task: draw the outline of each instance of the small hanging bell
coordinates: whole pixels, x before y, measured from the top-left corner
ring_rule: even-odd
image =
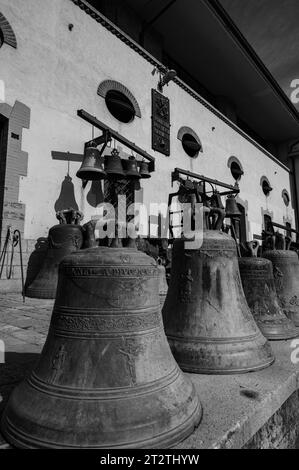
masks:
[[[140,165],[140,171],[139,171],[141,178],[146,179],[151,178],[151,176],[149,170],[149,163],[144,161],[142,161]]]
[[[141,176],[138,170],[137,160],[132,156],[128,158],[130,159],[124,161],[124,163],[126,171],[126,177],[130,178],[131,179],[140,179],[141,177]]]
[[[102,164],[100,160],[100,153],[98,149],[90,143],[90,146],[86,147],[84,152],[84,156],[82,164],[80,168],[77,172],[77,177],[83,180],[100,180],[105,178],[106,174],[103,168]]]
[[[238,207],[235,197],[232,195],[228,197],[226,201],[226,210],[225,208],[227,218],[236,218],[241,216],[242,215]]]
[[[117,149],[113,149],[111,153],[111,155],[106,155],[105,160],[105,169],[108,176],[113,178],[120,179],[125,178],[125,173],[122,165],[122,161],[119,155],[119,151]]]

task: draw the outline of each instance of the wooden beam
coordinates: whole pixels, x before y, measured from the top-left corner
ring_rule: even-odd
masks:
[[[64,152],[52,151],[51,153],[53,161],[54,160],[66,161],[75,162],[82,162],[83,158],[83,154],[77,154],[68,152]]]

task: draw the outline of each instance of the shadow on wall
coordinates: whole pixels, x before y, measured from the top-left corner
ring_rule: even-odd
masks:
[[[89,205],[95,208],[100,204],[104,202],[104,196],[101,181],[92,181],[92,183],[89,191],[87,195],[87,201]]]
[[[61,185],[61,191],[59,196],[56,202],[55,203],[54,208],[56,212],[63,210],[65,210],[71,208],[75,210],[79,210],[79,208],[75,198],[74,184],[72,182],[72,178],[68,175],[66,175]]]
[[[25,285],[25,292],[27,287],[29,287],[40,271],[44,261],[48,248],[48,239],[44,237],[39,237],[35,245],[35,249],[32,253],[29,258],[27,269]]]

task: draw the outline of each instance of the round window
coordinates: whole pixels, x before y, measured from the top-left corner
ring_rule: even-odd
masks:
[[[182,145],[184,150],[187,154],[189,156],[192,158],[196,158],[201,149],[201,145],[200,144],[195,138],[195,137],[190,134],[187,133],[183,135],[182,140]]]
[[[113,116],[120,121],[124,123],[129,123],[134,119],[135,115],[135,109],[132,103],[129,98],[119,91],[115,90],[109,90],[106,95],[105,100],[108,109]]]
[[[262,189],[265,195],[268,196],[269,196],[270,192],[273,190],[270,185],[268,181],[266,180],[264,180],[262,184]]]
[[[285,206],[288,207],[290,204],[290,197],[287,191],[285,190],[282,195]]]
[[[232,162],[230,167],[231,171],[231,173],[233,177],[236,181],[239,181],[244,173],[240,166],[237,162]]]

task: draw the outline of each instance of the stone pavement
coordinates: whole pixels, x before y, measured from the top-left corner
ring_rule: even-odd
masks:
[[[17,383],[23,379],[27,373],[31,371],[38,358],[46,338],[50,321],[54,300],[48,300],[26,299],[24,304],[20,294],[14,294],[10,293],[4,294],[0,294],[0,340],[4,341],[5,349],[5,364],[0,364],[0,417],[2,413],[10,393]],[[9,448],[0,433],[0,449]]]

